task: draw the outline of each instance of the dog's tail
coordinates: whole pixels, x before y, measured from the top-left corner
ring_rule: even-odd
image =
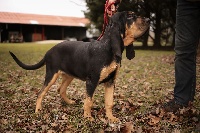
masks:
[[[45,59],[44,58],[39,62],[37,64],[31,65],[27,65],[21,62],[13,53],[9,51],[10,54],[18,65],[24,69],[29,70],[33,70],[38,69],[45,65]]]

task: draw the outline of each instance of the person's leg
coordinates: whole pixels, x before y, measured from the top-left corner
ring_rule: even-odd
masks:
[[[177,0],[177,4],[176,23],[176,27],[175,46],[175,50],[176,54],[175,61],[175,81],[176,83],[174,89],[174,99],[175,103],[185,106],[187,106],[189,102],[189,101],[193,101],[195,92],[196,84],[196,52],[199,39],[200,35],[200,2],[188,2],[185,0]]]

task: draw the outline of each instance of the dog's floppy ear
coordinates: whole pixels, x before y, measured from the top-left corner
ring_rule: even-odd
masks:
[[[110,35],[111,39],[111,44],[112,50],[116,58],[116,60],[120,62],[122,58],[123,44],[124,46],[123,41],[123,40],[120,34],[120,32],[119,25],[117,23],[113,22],[111,25]]]
[[[131,45],[126,46],[126,55],[127,59],[131,60],[132,59],[135,57],[135,53],[133,44]]]

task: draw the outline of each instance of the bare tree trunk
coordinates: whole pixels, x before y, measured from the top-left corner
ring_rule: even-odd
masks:
[[[142,43],[143,45],[141,46],[145,48],[148,47],[148,43],[149,33],[146,33],[144,36]],[[148,30],[147,32],[149,32]]]
[[[175,45],[175,30],[173,33],[172,46],[174,49]]]
[[[155,27],[156,25],[155,34],[154,47],[158,48],[159,47],[161,46],[161,12],[158,10],[157,9],[156,16],[156,22]]]
[[[199,42],[197,50],[197,58],[200,58],[200,39]]]

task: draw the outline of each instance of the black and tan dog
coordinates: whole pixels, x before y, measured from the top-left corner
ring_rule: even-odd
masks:
[[[20,67],[27,70],[34,70],[46,65],[46,74],[45,78],[44,85],[39,94],[37,99],[35,112],[38,112],[42,107],[42,100],[49,89],[55,82],[59,75],[62,75],[62,83],[59,89],[61,97],[69,104],[74,104],[74,101],[67,98],[66,93],[66,88],[75,77],[81,80],[86,81],[86,90],[87,94],[84,103],[84,117],[88,117],[93,119],[91,115],[91,110],[93,103],[93,94],[98,84],[104,83],[105,89],[105,102],[106,116],[112,121],[117,121],[117,118],[113,116],[112,112],[113,102],[113,96],[116,76],[118,71],[120,67],[120,63],[122,59],[122,53],[126,46],[126,55],[128,59],[132,59],[134,56],[132,43],[134,39],[139,37],[148,29],[149,25],[148,19],[136,16],[133,12],[124,12],[119,12],[112,16],[106,29],[104,35],[100,41],[87,42],[75,41],[74,42],[66,41],[60,43],[51,48],[45,55],[43,59],[38,63],[34,65],[27,65],[23,63],[11,52],[10,53],[13,58]]]

